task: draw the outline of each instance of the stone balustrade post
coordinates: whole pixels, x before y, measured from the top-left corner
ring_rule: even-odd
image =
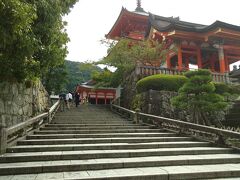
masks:
[[[46,124],[51,122],[52,118],[52,114],[50,113],[50,109],[48,108],[46,108],[45,111],[46,112],[48,113],[47,117],[43,118],[43,122]]]
[[[52,115],[48,109],[48,116],[47,120],[48,118],[48,122],[49,124],[52,120]]]
[[[139,124],[139,117],[140,119],[139,115],[140,109],[137,109],[135,110],[136,112],[133,117],[133,120],[135,124]]]
[[[4,120],[1,120],[0,129],[0,154],[2,154],[6,152],[7,144],[7,130],[6,125]]]
[[[217,139],[215,140],[215,144],[216,143],[223,146],[226,145],[226,140],[222,134],[220,133],[221,134],[217,134]]]
[[[153,91],[151,88],[148,93],[149,100],[148,101],[148,109],[147,110],[148,114],[152,114],[153,113],[152,108],[153,99],[152,96]],[[150,123],[151,119],[150,121],[150,118],[145,119],[147,120],[147,123]]]
[[[112,113],[113,111],[113,102],[111,100],[110,105],[110,109]]]

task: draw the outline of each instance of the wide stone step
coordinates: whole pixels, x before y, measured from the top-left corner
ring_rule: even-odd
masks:
[[[87,180],[91,179],[111,180],[150,180],[148,179],[155,180],[177,180],[182,179],[180,180],[199,179],[210,179],[223,178],[228,180],[233,179],[240,179],[235,177],[240,177],[240,163],[235,163],[233,164],[227,164],[205,165],[193,165],[171,166],[161,166],[149,167],[127,168],[121,168],[102,170],[77,171],[66,172],[50,173],[38,173],[27,175],[17,175],[1,176],[0,178],[5,180],[10,179],[25,179],[29,178],[38,180],[41,179],[47,180],[50,179],[72,179]]]
[[[55,118],[58,119],[70,119],[68,118],[73,119],[116,119],[127,120],[122,117],[118,116],[117,116],[113,114],[107,115],[98,114],[92,113],[94,114],[87,114],[83,115],[85,114],[73,115],[60,115],[62,116],[56,115]]]
[[[57,145],[37,145],[27,146],[29,145],[23,146],[16,146],[8,148],[7,151],[8,153],[27,152],[36,152],[57,151],[69,151],[90,150],[107,150],[128,149],[143,149],[164,148],[171,148],[192,147],[206,147],[210,146],[210,144],[206,142],[185,141],[180,141],[178,142],[160,142],[140,143],[110,143],[102,144],[104,143],[97,144],[99,143],[93,144],[77,144]]]
[[[52,161],[38,161],[34,162],[14,163],[1,163],[0,170],[0,175],[17,174],[34,173],[57,172],[63,172],[80,170],[84,171],[93,170],[98,170],[120,168],[127,168],[150,167],[160,166],[193,165],[197,165],[218,164],[227,163],[229,164],[240,163],[240,155],[232,154],[231,155],[227,154],[219,154],[215,155],[193,155],[171,156],[150,156],[142,158],[128,158],[106,159],[101,159],[79,160]]]
[[[73,118],[78,119],[78,118],[82,119],[86,118],[91,119],[101,118],[106,119],[104,118],[116,119],[114,118],[120,119],[124,119],[124,117],[114,114],[105,114],[105,115],[100,113],[96,113],[92,112],[92,114],[79,113],[75,114],[64,114],[60,115],[58,114],[54,117],[57,118],[66,118],[66,119],[70,117]]]
[[[105,129],[103,130],[108,129],[147,129],[152,127],[140,126],[102,126],[96,127],[86,126],[84,127],[44,127],[39,129],[42,130],[92,130]]]
[[[81,117],[75,117],[69,116],[65,117],[61,116],[62,117],[55,117],[54,120],[61,121],[61,120],[72,121],[85,121],[83,120],[88,121],[129,121],[126,119],[121,118],[105,117],[99,117],[97,116],[93,118],[94,117],[85,117],[87,118]]]
[[[115,114],[110,111],[98,110],[100,111],[93,110],[89,112],[85,110],[81,111],[83,110],[79,111],[74,111],[74,110],[72,111],[58,112],[56,115],[56,117],[61,116],[85,116],[94,117],[98,115],[99,116],[106,116],[121,117],[117,114]]]
[[[107,130],[57,130],[39,131],[35,131],[35,134],[86,134],[107,133],[149,133],[147,132],[152,133],[162,132],[165,130],[157,129],[109,129]]]
[[[189,147],[187,148],[167,148],[145,149],[133,149],[125,150],[127,149],[121,150],[95,150],[73,151],[64,151],[37,153],[31,153],[18,154],[18,153],[2,157],[1,158],[3,162],[11,162],[11,158],[16,161],[29,161],[38,161],[61,160],[72,160],[76,159],[81,160],[93,159],[108,158],[126,158],[135,157],[158,156],[165,156],[180,155],[184,155],[217,154],[222,154],[231,153],[235,152],[231,149],[224,148],[204,147]]]
[[[42,145],[61,144],[75,144],[94,143],[120,143],[124,142],[131,143],[152,142],[162,142],[179,141],[183,141],[192,140],[192,138],[190,137],[130,137],[126,138],[127,137],[123,138],[83,138],[63,139],[42,139],[36,140],[38,139],[32,140],[24,140],[18,141],[17,145]]]
[[[107,133],[105,134],[60,134],[56,135],[52,134],[44,135],[30,135],[25,138],[27,139],[61,139],[78,138],[99,138],[116,137],[173,137],[177,135],[174,133]]]
[[[117,121],[109,121],[99,120],[97,121],[83,120],[84,121],[78,120],[79,121],[75,120],[77,121],[65,120],[53,120],[53,123],[57,122],[60,123],[77,124],[75,123],[84,124],[111,124],[115,123],[115,124],[119,123],[123,123],[128,124],[133,123],[129,121],[119,121],[121,120]]]
[[[47,127],[87,127],[85,126],[90,127],[97,127],[102,126],[100,127],[113,126],[136,126],[136,124],[128,123],[119,123],[117,124],[106,124],[108,125],[104,124],[48,124],[44,126]]]

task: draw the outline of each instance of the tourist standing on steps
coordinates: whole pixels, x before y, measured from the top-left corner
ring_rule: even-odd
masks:
[[[71,107],[72,102],[73,98],[72,93],[71,94],[70,90],[68,94],[69,100],[68,99],[69,107]]]
[[[69,110],[70,109],[69,102],[69,93],[66,94],[66,98],[65,102],[68,109]]]
[[[80,100],[79,102],[80,98],[80,94],[76,92],[75,93],[75,101],[76,107],[78,107]]]
[[[87,99],[87,103],[90,104],[90,100],[91,100],[90,94],[89,94]]]
[[[60,104],[60,111],[63,111],[61,112],[65,111],[65,107],[66,95],[65,93],[61,93],[59,96]]]

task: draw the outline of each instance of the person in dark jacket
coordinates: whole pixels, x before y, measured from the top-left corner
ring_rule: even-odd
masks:
[[[61,93],[60,95],[59,93],[60,105],[60,109],[61,111],[65,111],[65,107],[66,95],[65,93]]]
[[[75,102],[77,108],[80,102],[80,94],[76,92],[75,95]]]

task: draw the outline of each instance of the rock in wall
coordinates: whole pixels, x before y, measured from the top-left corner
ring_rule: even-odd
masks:
[[[173,107],[170,102],[171,98],[177,95],[177,92],[166,91],[162,91],[148,90],[150,91],[140,94],[142,95],[142,99],[144,103],[142,103],[142,111],[146,113],[157,115],[170,118],[179,119],[187,121],[190,121],[190,117],[191,118],[188,112],[186,111],[181,111]]]
[[[37,82],[31,85],[31,87],[26,87],[26,85],[21,83],[17,83],[1,82],[0,85],[0,116],[1,120],[0,122],[5,121],[7,127],[13,126],[30,118],[45,111],[49,106],[48,101],[49,103],[49,96],[47,92],[40,81]]]

